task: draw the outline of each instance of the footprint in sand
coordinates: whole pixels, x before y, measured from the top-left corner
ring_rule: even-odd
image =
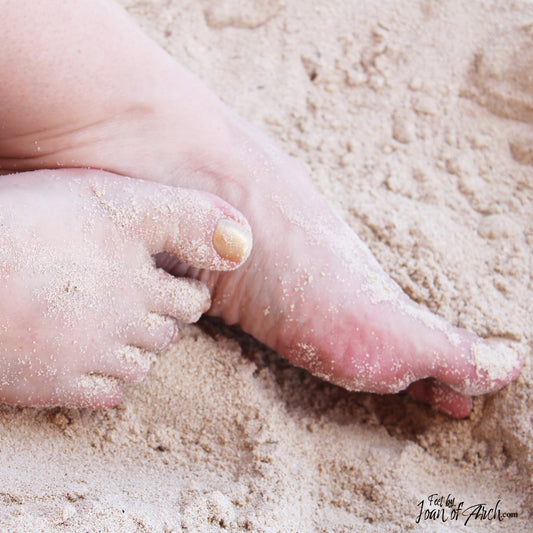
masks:
[[[480,104],[496,115],[506,118],[533,124],[533,23],[505,33],[493,39],[491,43],[475,56],[471,77],[474,90],[471,95]],[[510,140],[510,150],[514,159],[523,164],[533,164],[533,133],[526,135],[520,135]]]
[[[204,15],[208,26],[212,28],[223,28],[230,27],[246,29],[254,29],[265,24],[276,15],[282,9],[282,5],[279,0],[254,0],[246,2],[242,2],[239,0],[223,0],[221,1],[211,2],[205,10]]]
[[[491,43],[475,56],[472,75],[476,91],[476,100],[496,115],[521,121],[533,122],[533,23],[496,37]]]

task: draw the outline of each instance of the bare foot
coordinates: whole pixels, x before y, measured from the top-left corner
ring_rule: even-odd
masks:
[[[157,268],[152,255],[163,250],[202,268],[230,269],[239,265],[249,251],[248,227],[242,216],[219,199],[207,193],[174,188],[90,170],[43,170],[1,177],[0,183],[0,277],[0,401],[23,405],[62,405],[98,408],[115,405],[120,399],[124,384],[139,382],[148,372],[155,353],[177,338],[179,321],[194,322],[210,307],[209,290],[199,281],[175,277]],[[230,228],[228,246],[223,239],[225,226]],[[215,247],[230,259],[219,256]]]
[[[185,262],[160,257],[160,264],[172,273],[194,277],[206,283],[211,290],[213,303],[209,313],[236,325],[314,374],[349,389],[385,393],[396,392],[411,387],[412,395],[454,416],[466,416],[471,410],[470,396],[497,390],[519,375],[520,359],[506,344],[485,341],[464,330],[458,329],[409,300],[386,274],[351,229],[333,213],[298,163],[281,152],[272,142],[232,113],[190,73],[181,67],[136,28],[122,11],[109,2],[94,9],[92,2],[77,1],[76,14],[60,3],[52,10],[30,13],[46,31],[35,34],[26,49],[18,39],[11,48],[10,25],[4,35],[5,69],[13,73],[0,90],[4,104],[3,129],[0,135],[0,167],[11,171],[60,166],[90,166],[170,184],[203,189],[215,193],[239,208],[251,223],[255,244],[249,262],[236,272],[218,274],[192,267]],[[47,103],[45,108],[34,99],[37,93]],[[21,86],[27,96],[20,98]]]

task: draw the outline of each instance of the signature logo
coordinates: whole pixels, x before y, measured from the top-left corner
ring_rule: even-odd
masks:
[[[504,512],[501,508],[502,504],[500,499],[493,505],[485,503],[478,503],[466,506],[465,501],[456,501],[455,497],[450,494],[446,496],[435,493],[428,496],[417,504],[419,511],[416,520],[417,524],[422,521],[439,521],[444,523],[450,521],[461,521],[466,526],[471,521],[501,521],[512,518],[518,518],[518,512]]]

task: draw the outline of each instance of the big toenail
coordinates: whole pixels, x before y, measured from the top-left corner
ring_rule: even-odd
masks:
[[[230,219],[221,219],[218,222],[213,235],[213,245],[218,254],[225,259],[235,262],[240,262],[247,256],[250,250],[252,241],[250,232],[240,224]]]

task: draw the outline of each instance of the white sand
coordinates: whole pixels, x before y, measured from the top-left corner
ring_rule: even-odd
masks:
[[[308,165],[318,186],[410,296],[447,319],[485,336],[503,336],[523,343],[530,359],[532,302],[531,263],[533,239],[533,35],[533,4],[525,0],[365,0],[122,0],[145,30],[203,79],[233,108],[271,135]],[[208,325],[186,327],[184,339],[160,357],[147,381],[127,392],[119,408],[103,412],[0,408],[0,530],[5,531],[284,531],[364,532],[443,531],[532,531],[532,374],[530,361],[517,381],[498,394],[476,400],[473,415],[465,421],[452,420],[404,397],[351,394],[313,378],[248,339]],[[496,520],[416,521],[421,500],[430,511],[428,496],[435,493],[453,497],[467,507],[482,503],[519,516]]]

